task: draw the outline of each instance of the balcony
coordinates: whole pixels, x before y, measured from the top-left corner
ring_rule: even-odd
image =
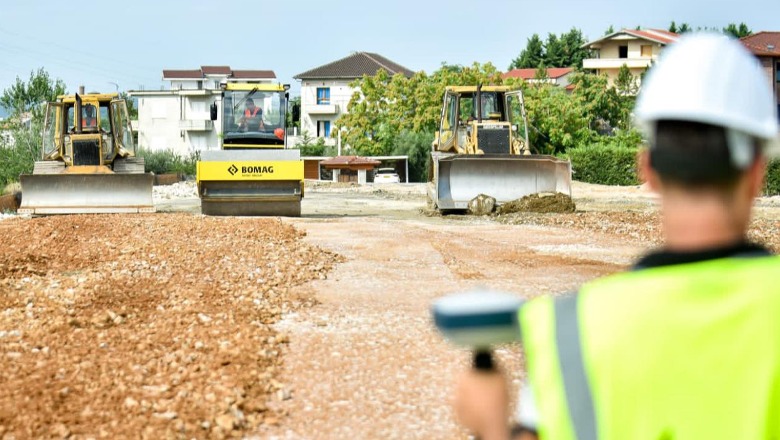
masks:
[[[649,66],[653,58],[601,58],[583,59],[583,69],[618,69],[624,64],[629,68],[645,68]]]
[[[179,120],[179,129],[189,131],[211,131],[213,128],[213,121],[209,120]]]
[[[338,113],[338,106],[335,104],[318,104],[320,105],[307,106],[306,111],[311,115],[332,115]]]

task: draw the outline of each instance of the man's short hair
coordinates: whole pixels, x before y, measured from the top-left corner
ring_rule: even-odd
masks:
[[[745,169],[735,165],[729,145],[729,137],[724,127],[697,122],[673,120],[660,120],[655,124],[654,137],[651,141],[650,152],[650,165],[664,181],[690,187],[708,187],[731,188]],[[758,141],[753,141],[752,146],[752,153],[749,165],[755,162],[761,154]]]

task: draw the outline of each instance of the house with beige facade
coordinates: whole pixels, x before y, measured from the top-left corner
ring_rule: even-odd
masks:
[[[211,121],[210,106],[216,102],[219,106],[221,98],[221,82],[256,83],[268,83],[274,81],[276,76],[272,70],[234,70],[227,66],[202,66],[198,69],[182,70],[169,69],[163,70],[163,80],[171,81],[168,89],[155,91],[131,91],[127,93],[137,99],[138,117],[137,126],[138,146],[143,149],[153,151],[170,150],[178,154],[185,156],[197,151],[218,150],[222,126],[220,113],[216,121]]]
[[[775,94],[775,99],[777,104],[779,119],[780,117],[780,32],[762,31],[740,39],[741,43],[757,57]]]
[[[407,68],[376,53],[364,52],[356,52],[344,58],[313,68],[293,77],[301,82],[301,133],[307,132],[311,136],[326,139],[328,144],[333,144],[336,140],[331,138],[331,131],[337,119],[348,112],[348,105],[356,89],[350,86],[352,82],[366,75],[371,76],[375,75],[380,69],[384,69],[390,76],[400,74],[410,77],[415,73]]]
[[[614,82],[622,66],[626,65],[637,80],[639,86],[642,73],[648,69],[661,53],[664,47],[678,39],[678,34],[660,29],[643,29],[639,30],[623,29],[587,43],[583,47],[592,51],[593,57],[583,60],[583,69],[594,71],[598,74],[607,74],[611,86]]]

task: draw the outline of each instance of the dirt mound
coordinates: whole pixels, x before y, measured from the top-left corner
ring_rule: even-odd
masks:
[[[21,193],[17,192],[18,193],[7,194],[0,196],[0,213],[5,212],[16,212],[20,206],[21,198]]]
[[[526,196],[520,199],[503,204],[496,209],[497,214],[506,214],[520,212],[557,213],[567,213],[576,211],[576,207],[571,197],[561,193],[538,193]]]
[[[314,301],[290,290],[313,279],[322,279],[341,257],[302,243],[302,233],[274,219],[215,218],[186,215],[79,215],[5,220],[0,225],[0,241],[15,244],[0,254],[0,405],[0,438],[242,438],[262,425],[278,423],[282,415],[269,408],[271,401],[289,399],[291,391],[279,378],[280,354],[289,337],[272,328],[283,312],[308,306]]]

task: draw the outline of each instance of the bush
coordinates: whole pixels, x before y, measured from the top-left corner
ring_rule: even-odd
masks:
[[[40,132],[37,128],[29,129],[22,127],[16,127],[11,130],[11,135],[14,140],[13,142],[6,138],[0,138],[0,178],[0,187],[13,182],[19,182],[19,174],[32,174],[35,160],[40,160]]]
[[[421,132],[403,131],[394,139],[392,147],[391,155],[404,155],[408,156],[409,174],[408,178],[410,182],[426,182],[428,179],[428,167],[430,159],[431,146],[434,136],[433,132]]]
[[[764,195],[771,196],[780,195],[780,159],[776,159],[768,163],[765,186],[764,191]]]
[[[176,173],[186,175],[196,175],[196,163],[200,160],[200,156],[199,152],[193,152],[186,158],[171,150],[159,151],[138,150],[138,156],[145,158],[145,171],[160,174]]]
[[[636,166],[636,159],[638,148],[612,144],[604,145],[597,144],[589,146],[572,148],[567,151],[566,156],[571,160],[573,171],[573,178],[578,181],[589,183],[609,185],[639,185]]]

